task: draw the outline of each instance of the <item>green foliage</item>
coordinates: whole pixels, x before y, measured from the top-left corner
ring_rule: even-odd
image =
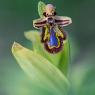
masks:
[[[59,69],[52,64],[46,59],[42,56],[37,53],[34,52],[30,50],[25,48],[17,43],[14,43],[12,48],[12,52],[14,56],[18,62],[18,63],[24,71],[25,72],[31,77],[31,81],[37,85],[37,82],[39,86],[44,86],[43,91],[47,90],[45,91],[47,92],[45,93],[50,92],[50,95],[52,95],[53,92],[54,94],[55,95],[66,95],[69,85],[68,80],[66,78]]]

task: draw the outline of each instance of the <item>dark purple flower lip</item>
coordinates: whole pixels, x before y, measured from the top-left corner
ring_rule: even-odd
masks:
[[[52,54],[55,54],[59,52],[63,49],[63,43],[64,39],[60,38],[59,39],[59,44],[60,42],[59,46],[50,47],[48,43],[48,41],[44,42],[44,47],[47,51],[48,52]]]

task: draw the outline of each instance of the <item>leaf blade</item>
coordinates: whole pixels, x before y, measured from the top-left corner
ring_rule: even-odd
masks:
[[[46,87],[48,87],[52,89],[58,94],[59,92],[59,95],[63,95],[64,92],[64,95],[65,95],[67,90],[69,86],[68,80],[66,78],[56,67],[43,57],[38,54],[23,47],[17,43],[14,43],[12,48],[12,52],[14,56],[18,62],[20,66],[32,79],[33,80],[42,83],[46,85]]]
[[[63,49],[63,53],[62,51],[60,61],[58,67],[66,76],[68,72],[69,62],[70,64],[70,46],[68,38],[65,43]]]

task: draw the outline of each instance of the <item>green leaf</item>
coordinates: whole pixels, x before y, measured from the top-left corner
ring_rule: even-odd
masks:
[[[32,48],[33,46],[33,51],[39,53],[39,54],[43,54],[42,50],[43,52],[43,48],[40,41],[40,32],[39,32],[36,30],[31,30],[33,31],[24,32],[25,37],[29,40],[32,41],[32,46],[33,44]]]
[[[69,44],[68,40],[66,41],[65,41],[64,45],[63,49],[64,48],[62,51],[56,54],[51,54],[46,51],[40,41],[40,33],[38,31],[34,30],[26,32],[24,34],[26,38],[32,42],[33,46],[33,50],[40,54],[46,58],[53,64],[59,68],[60,70],[66,74],[68,69],[69,57],[70,57],[69,52]]]
[[[66,95],[69,85],[68,81],[61,71],[60,70],[52,64],[46,59],[37,53],[25,48],[17,43],[14,43],[12,47],[12,52],[14,56],[18,62],[18,63],[20,66],[24,71],[25,72],[28,74],[33,82],[34,83],[37,85],[37,82],[42,88],[43,86],[43,91],[46,90],[46,92],[50,92],[50,94],[48,95]]]
[[[44,2],[40,1],[39,0],[38,7],[38,12],[40,17],[43,17],[43,13],[45,10],[45,6],[46,6]]]
[[[66,75],[67,75],[70,61],[70,47],[69,40],[67,39],[64,44],[63,49],[63,51],[61,53],[60,60],[58,66],[59,69]]]

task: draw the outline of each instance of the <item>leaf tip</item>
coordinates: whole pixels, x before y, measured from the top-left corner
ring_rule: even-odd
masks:
[[[12,53],[14,53],[14,52],[22,49],[22,46],[18,43],[14,41],[13,45],[12,46]]]

